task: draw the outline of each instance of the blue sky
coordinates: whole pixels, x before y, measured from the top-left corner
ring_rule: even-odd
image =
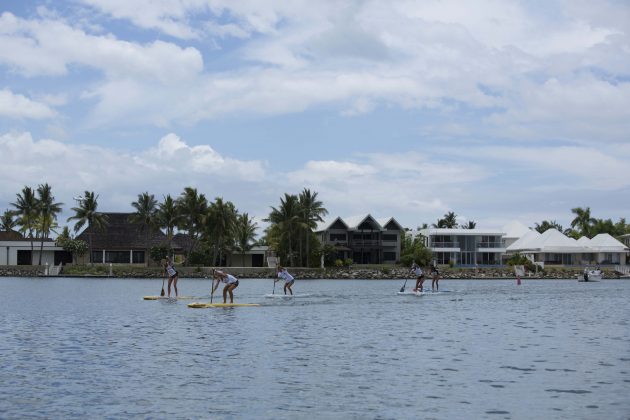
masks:
[[[97,191],[102,211],[129,211],[139,192],[177,196],[185,186],[194,186],[211,198],[219,196],[234,202],[238,209],[262,220],[285,192],[297,193],[306,187],[318,192],[332,216],[355,216],[370,212],[376,217],[395,217],[407,228],[435,221],[448,211],[455,211],[463,222],[475,219],[480,227],[499,227],[515,219],[530,226],[547,218],[568,226],[572,207],[590,207],[595,218],[630,218],[630,4],[622,1],[564,1],[530,2],[487,0],[461,1],[262,1],[184,0],[177,1],[76,0],[70,1],[3,1],[0,6],[0,149],[4,152],[0,170],[0,210],[8,208],[22,186],[50,182],[57,199],[72,207],[72,197],[86,190]]]

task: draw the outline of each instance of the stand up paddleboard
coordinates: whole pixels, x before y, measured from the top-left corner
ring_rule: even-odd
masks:
[[[267,294],[263,296],[266,298],[275,298],[284,299],[299,298],[303,298],[311,296],[310,294],[296,294],[292,295],[276,294]]]
[[[190,308],[209,308],[232,307],[247,307],[260,306],[259,304],[245,303],[208,303],[198,302],[194,302],[187,305]]]
[[[143,300],[167,300],[171,299],[184,300],[191,300],[195,298],[192,296],[186,296],[170,297],[170,298],[166,296],[145,296],[144,295]]]

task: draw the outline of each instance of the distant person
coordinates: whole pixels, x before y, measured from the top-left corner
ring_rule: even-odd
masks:
[[[284,289],[284,294],[286,295],[287,294],[287,290],[289,291],[290,295],[293,295],[292,290],[292,285],[293,285],[295,281],[294,277],[290,274],[288,273],[287,269],[283,267],[279,264],[277,267],[277,277],[279,278],[274,280],[274,283],[280,280],[280,279],[284,279],[285,280]]]
[[[585,267],[583,275],[584,281],[588,281],[589,274],[588,273],[588,269],[586,268]]]
[[[414,289],[412,290],[415,292],[422,292],[423,290],[423,283],[425,279],[425,276],[423,271],[421,267],[414,262],[412,265],[411,269],[412,271],[416,277],[416,285]]]
[[[439,283],[440,275],[438,270],[434,262],[432,262],[430,267],[430,271],[432,278],[432,291],[439,291]]]
[[[167,255],[166,260],[164,267],[164,275],[168,277],[168,299],[171,295],[171,284],[173,284],[176,298],[178,295],[177,283],[178,279],[178,273],[175,269],[173,264],[171,260]]]
[[[227,303],[227,293],[229,292],[230,299],[230,303],[233,303],[233,290],[239,285],[239,281],[236,277],[232,275],[219,270],[214,272],[213,281],[214,284],[214,279],[217,279],[216,286],[213,286],[211,293],[212,295],[218,287],[220,282],[226,283],[223,290],[223,303]]]

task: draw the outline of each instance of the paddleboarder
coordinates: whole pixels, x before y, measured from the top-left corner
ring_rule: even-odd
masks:
[[[176,298],[178,295],[177,283],[178,279],[178,273],[175,269],[169,257],[167,255],[166,260],[164,267],[164,275],[168,277],[168,299],[171,295],[171,284],[173,284]]]
[[[415,292],[422,292],[423,290],[423,283],[425,279],[425,276],[423,271],[421,267],[414,262],[413,263],[411,269],[412,273],[413,272],[416,277],[416,285],[414,289],[412,290]]]
[[[233,290],[239,285],[239,281],[236,277],[232,275],[219,270],[215,270],[213,278],[213,284],[215,278],[217,281],[211,292],[212,295],[218,287],[220,282],[226,283],[223,290],[223,303],[226,303],[227,295],[229,292],[230,299],[230,303],[233,303]]]
[[[432,263],[430,267],[430,272],[432,276],[432,291],[439,291],[439,283],[440,275],[438,270],[434,263]]]
[[[286,295],[287,294],[287,290],[289,290],[290,295],[293,295],[292,290],[292,288],[291,288],[295,281],[294,277],[288,272],[286,268],[282,267],[281,265],[277,265],[277,277],[279,278],[274,280],[274,283],[280,280],[280,279],[284,279],[285,280],[284,289],[284,294]]]

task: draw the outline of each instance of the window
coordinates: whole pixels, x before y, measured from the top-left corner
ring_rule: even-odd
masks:
[[[397,241],[398,236],[395,234],[383,234],[382,238],[384,242],[385,241],[393,241],[393,242]]]
[[[340,241],[346,241],[346,234],[344,233],[331,233],[330,236],[330,240],[331,242]]]
[[[98,250],[100,251],[92,251],[92,262],[95,263],[102,263],[103,261],[103,255],[102,251]]]
[[[133,251],[132,254],[132,262],[135,264],[144,263],[145,261],[145,252],[143,251]]]
[[[17,253],[17,264],[20,265],[31,265],[32,263],[32,252],[29,250],[18,250]]]
[[[130,251],[106,251],[105,256],[105,263],[113,263],[130,264]]]
[[[394,252],[384,252],[383,255],[383,259],[386,261],[395,261],[396,259],[396,253]]]

